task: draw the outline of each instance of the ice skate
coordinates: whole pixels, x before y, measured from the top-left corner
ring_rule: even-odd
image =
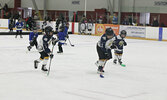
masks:
[[[38,63],[39,63],[36,59],[34,62],[34,68],[37,69],[38,67]]]
[[[117,64],[117,59],[114,59],[113,63],[116,64]]]
[[[29,52],[31,50],[31,46],[29,46],[27,48]]]
[[[44,71],[48,71],[48,68],[47,70],[46,65],[42,65],[42,66],[41,70]]]

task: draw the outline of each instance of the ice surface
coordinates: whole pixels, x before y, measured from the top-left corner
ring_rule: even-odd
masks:
[[[50,75],[48,76],[40,70],[40,66],[36,71],[33,67],[33,61],[39,57],[39,53],[33,48],[31,52],[27,52],[28,40],[28,35],[24,35],[23,39],[17,38],[17,39],[12,36],[0,36],[0,100],[167,100],[167,67],[166,63],[167,51],[167,42],[152,41],[142,40],[135,40],[127,39],[128,46],[124,48],[123,62],[126,64],[126,67],[122,67],[118,65],[114,65],[111,60],[107,62],[105,69],[105,78],[100,78],[96,72],[97,68],[94,63],[97,61],[98,57],[96,51],[96,44],[100,37],[94,36],[70,35],[70,41],[76,46],[72,48],[67,40],[67,46],[63,46],[64,50],[64,54],[57,54],[57,46],[55,47],[54,52],[54,57],[52,62]]]

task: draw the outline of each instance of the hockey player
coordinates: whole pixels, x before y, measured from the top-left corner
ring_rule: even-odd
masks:
[[[33,32],[30,32],[29,37],[29,42],[30,46],[27,47],[29,51],[30,51],[33,46],[35,45],[37,49],[38,44],[37,41],[38,36],[38,32],[36,27],[34,27],[33,30]]]
[[[59,31],[57,35],[57,36],[59,40],[58,45],[58,50],[60,50],[56,53],[63,53],[63,49],[62,46],[65,42],[66,38],[65,40],[67,33],[64,32],[64,26],[61,26],[58,31]]]
[[[98,73],[103,74],[104,70],[103,70],[105,65],[107,61],[108,60],[112,58],[111,48],[113,45],[114,40],[115,42],[115,35],[112,29],[113,28],[107,28],[105,32],[106,33],[102,35],[100,41],[98,41],[97,46],[97,51],[99,58],[99,60],[95,63],[98,67]]]
[[[50,59],[54,58],[53,57],[53,55],[50,49],[49,48],[49,43],[50,45],[51,41],[54,46],[56,44],[58,40],[56,40],[53,36],[53,28],[49,26],[45,28],[45,33],[41,40],[40,41],[38,45],[38,50],[40,54],[40,59],[38,59],[34,61],[34,66],[36,70],[38,67],[38,62],[39,64],[42,60],[43,62],[41,70],[44,71],[48,71],[47,67],[46,69],[47,62],[50,56]]]
[[[24,38],[22,36],[22,34],[23,23],[20,18],[16,24],[15,23],[16,28],[16,32],[17,30],[15,38],[16,38],[18,37],[16,36],[20,34],[20,38]]]
[[[115,49],[114,50],[115,56],[113,62],[114,63],[116,64],[117,62],[117,58],[119,63],[119,64],[125,67],[125,65],[123,65],[121,59],[122,61],[123,47],[124,46],[128,45],[127,44],[124,39],[126,36],[127,32],[124,30],[122,30],[120,34],[116,37],[116,39],[114,43]]]

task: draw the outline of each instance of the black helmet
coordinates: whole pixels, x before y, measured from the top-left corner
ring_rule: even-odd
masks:
[[[107,28],[105,32],[106,35],[109,36],[114,36],[114,32],[113,32],[112,28]]]
[[[33,27],[33,30],[37,30],[37,27]]]
[[[51,34],[49,33],[52,32],[53,32],[53,28],[51,26],[47,26],[45,29],[46,36],[47,35]]]
[[[120,35],[122,38],[125,38],[127,34],[128,33],[124,30],[122,30],[120,34]],[[122,37],[121,35],[125,35],[125,37]]]

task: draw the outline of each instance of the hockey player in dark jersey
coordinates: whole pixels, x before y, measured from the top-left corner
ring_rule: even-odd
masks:
[[[95,63],[98,67],[98,73],[102,74],[104,71],[104,69],[103,71],[105,65],[107,61],[108,60],[112,58],[111,48],[113,45],[114,40],[115,42],[115,35],[112,29],[113,28],[107,28],[105,32],[106,33],[102,35],[100,41],[98,41],[97,46],[97,51],[99,58],[99,60]]]
[[[29,42],[30,46],[27,47],[29,51],[30,51],[33,46],[35,45],[37,49],[38,44],[37,41],[38,36],[38,32],[36,27],[34,27],[33,30],[33,32],[30,32],[29,37]]]
[[[58,39],[59,39],[58,46],[59,51],[56,53],[63,53],[63,50],[62,45],[65,43],[67,32],[64,32],[64,28],[66,27],[62,26],[61,26],[58,31],[59,31],[57,35]]]
[[[20,38],[24,38],[22,36],[22,34],[23,23],[20,18],[16,24],[15,23],[16,29],[16,34],[15,38],[17,38],[17,35],[20,35]]]
[[[122,65],[122,61],[120,60],[122,60],[123,48],[123,47],[127,45],[127,44],[124,39],[126,36],[127,32],[124,30],[122,30],[120,34],[116,37],[116,39],[114,43],[115,49],[114,50],[115,56],[113,62],[114,63],[116,64],[118,59],[119,64],[125,67],[125,65]]]
[[[38,46],[38,50],[40,54],[40,58],[34,61],[34,66],[36,70],[38,67],[38,63],[42,62],[43,61],[42,67],[41,70],[46,71],[48,71],[47,67],[46,69],[47,62],[50,56],[50,59],[54,58],[53,57],[53,55],[50,49],[49,48],[49,43],[50,45],[51,41],[54,46],[56,44],[58,40],[57,39],[53,37],[53,28],[49,26],[45,28],[45,33],[41,40],[39,42]]]

